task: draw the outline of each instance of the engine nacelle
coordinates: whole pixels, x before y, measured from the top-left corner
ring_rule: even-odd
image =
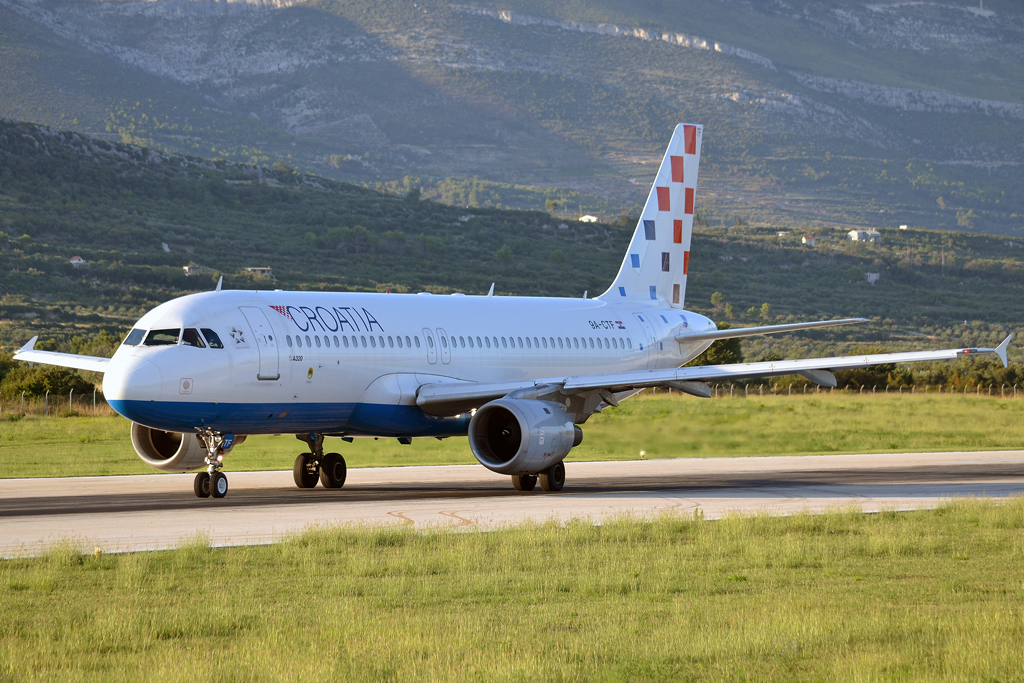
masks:
[[[161,431],[132,422],[131,429],[132,445],[139,456],[146,464],[159,470],[183,472],[196,469],[204,465],[206,454],[205,447],[196,434]]]
[[[572,421],[561,404],[542,400],[503,398],[488,403],[478,409],[470,423],[468,435],[471,450],[480,463],[492,471],[504,474],[536,474],[561,461],[571,449],[582,441],[582,432]]]

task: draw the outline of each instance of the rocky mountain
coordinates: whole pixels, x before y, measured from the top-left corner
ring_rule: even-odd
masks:
[[[684,119],[706,124],[701,186],[702,213],[713,222],[891,226],[901,224],[1007,233],[1024,232],[1024,80],[1024,8],[1010,0],[983,3],[742,0],[578,0],[509,0],[456,4],[434,0],[310,0],[303,2],[0,0],[0,115],[49,123],[167,149],[262,163],[278,161],[331,176],[402,191],[413,184],[450,203],[542,207],[545,199],[556,199],[566,212],[629,213],[641,202],[672,125]]]

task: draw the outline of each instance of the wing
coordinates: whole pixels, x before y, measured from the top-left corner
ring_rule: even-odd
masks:
[[[836,386],[832,371],[868,367],[881,364],[945,360],[993,352],[1007,366],[1007,347],[1013,336],[1009,335],[997,348],[968,348],[824,358],[715,365],[597,374],[494,383],[457,382],[422,385],[417,392],[417,405],[426,413],[439,416],[453,415],[468,411],[490,401],[513,393],[524,398],[558,393],[564,396],[597,391],[606,403],[617,405],[615,394],[655,386],[672,386],[699,396],[711,396],[704,382],[725,381],[795,374],[803,375],[813,382],[827,386]]]
[[[13,358],[16,360],[34,363],[39,363],[99,372],[104,373],[110,361],[108,358],[35,350],[34,345],[39,337],[35,336],[28,343],[16,352]]]

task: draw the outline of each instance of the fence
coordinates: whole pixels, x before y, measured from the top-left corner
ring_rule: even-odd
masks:
[[[847,395],[934,394],[959,395],[978,397],[984,396],[1007,399],[1016,398],[1024,398],[1024,387],[1014,384],[964,386],[963,389],[941,385],[914,385],[903,387],[887,387],[832,388],[804,385],[795,388],[791,385],[780,389],[777,385],[761,384],[744,384],[723,383],[708,385],[712,393],[712,397],[742,397],[773,395],[843,394]],[[684,393],[671,389],[654,389],[653,392]]]
[[[102,416],[115,414],[113,410],[106,402],[101,391],[97,389],[93,392],[88,392],[84,394],[71,392],[58,394],[48,392],[41,397],[28,397],[23,394],[14,398],[0,399],[0,415],[16,414],[21,415],[54,416],[64,417],[81,415],[86,416]]]

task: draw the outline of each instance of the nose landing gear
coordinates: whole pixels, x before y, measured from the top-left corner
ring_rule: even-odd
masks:
[[[330,453],[324,454],[323,449],[324,435],[319,433],[311,432],[307,434],[297,434],[296,438],[308,444],[311,452],[301,454],[296,458],[293,469],[293,476],[296,486],[300,488],[314,488],[319,480],[324,488],[340,488],[344,485],[347,474],[347,466],[343,457],[337,453]]]
[[[224,454],[230,450],[234,443],[234,435],[214,432],[204,432],[199,434],[200,442],[205,445],[207,452],[205,460],[208,470],[197,473],[194,480],[194,491],[197,497],[204,498],[208,497],[221,498],[225,497],[228,491],[228,481],[226,475],[221,471]]]

